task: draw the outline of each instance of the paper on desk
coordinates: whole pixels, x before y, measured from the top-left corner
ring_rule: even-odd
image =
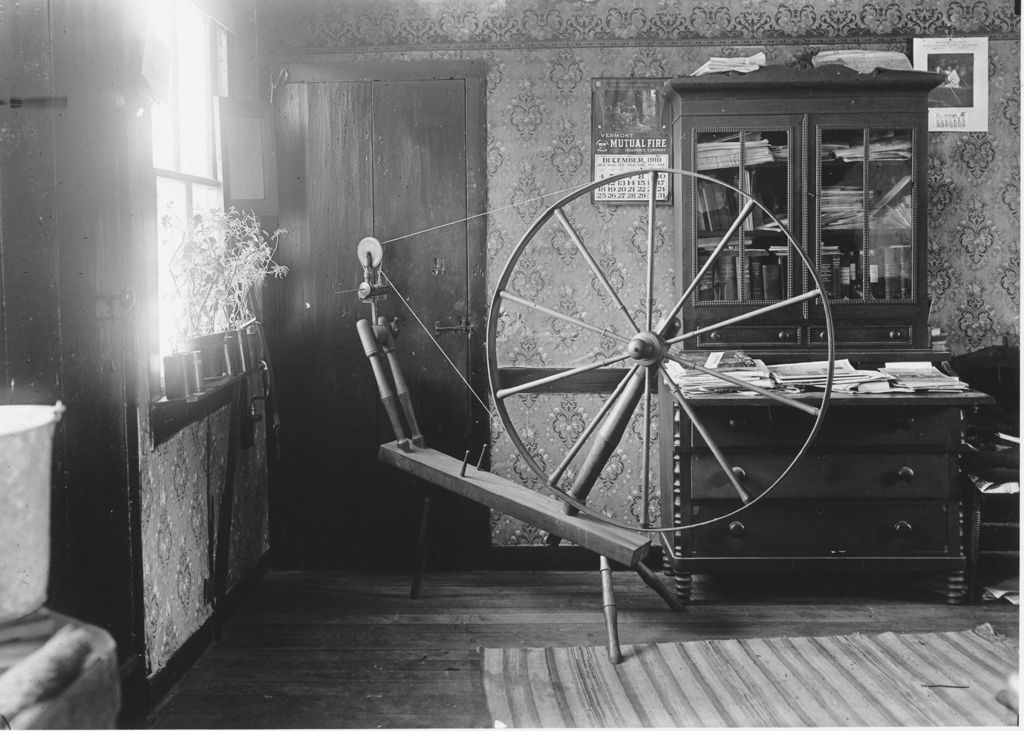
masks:
[[[766,56],[764,52],[760,52],[748,57],[712,57],[690,75],[697,76],[708,74],[732,71],[748,73],[766,65]]]
[[[878,68],[898,70],[914,70],[906,55],[900,52],[892,51],[853,49],[833,50],[819,52],[812,59],[812,65],[816,67],[827,65],[843,65],[862,73],[869,73]]]
[[[993,586],[984,588],[982,598],[992,600],[1005,599],[1015,606],[1019,606],[1019,577],[1011,577]]]
[[[1020,491],[1019,481],[1011,481],[999,483],[993,482],[973,474],[968,474],[968,477],[979,491],[986,494],[1018,494]]]

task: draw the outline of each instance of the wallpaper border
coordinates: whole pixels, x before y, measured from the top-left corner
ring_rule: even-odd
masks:
[[[1020,19],[1008,2],[985,0],[943,3],[943,7],[918,6],[904,9],[899,2],[866,2],[852,9],[833,0],[777,5],[742,0],[702,3],[683,11],[667,8],[652,11],[634,2],[628,5],[607,0],[509,3],[498,0],[485,6],[462,3],[412,2],[349,2],[340,7],[326,2],[295,2],[309,13],[297,27],[287,16],[295,17],[292,4],[265,3],[259,11],[261,28],[267,40],[264,51],[322,52],[326,51],[381,52],[536,49],[566,46],[585,47],[719,45],[741,41],[745,44],[771,45],[798,42],[808,44],[853,40],[858,43],[885,43],[917,37],[952,35],[984,35],[996,40],[1015,40],[1020,38]]]

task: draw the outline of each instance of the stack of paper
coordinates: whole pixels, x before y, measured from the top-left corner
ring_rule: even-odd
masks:
[[[764,388],[773,388],[775,385],[770,372],[763,361],[751,358],[741,351],[715,351],[709,354],[699,353],[684,353],[679,359],[713,372],[724,374],[750,384]],[[684,396],[701,393],[717,393],[743,391],[743,387],[696,368],[689,368],[672,361],[665,361],[666,369],[674,382],[678,385]]]
[[[880,371],[896,379],[896,384],[916,392],[924,392],[937,391],[941,392],[969,390],[969,386],[956,377],[945,374],[929,362],[888,362]]]
[[[734,71],[742,73],[748,73],[766,65],[766,56],[762,51],[749,57],[742,58],[712,57],[695,71],[690,76],[698,76],[707,74]]]
[[[862,145],[852,145],[844,149],[835,149],[834,154],[835,158],[847,162],[860,162],[864,160],[866,151],[870,161],[884,160],[908,160],[912,158],[911,141],[907,138],[898,137],[887,140],[871,141],[868,148]]]
[[[811,63],[815,68],[826,65],[842,65],[853,69],[861,73],[868,73],[877,68],[883,68],[899,70],[914,70],[905,54],[894,51],[851,49],[853,50],[836,50],[819,52],[812,58]]]
[[[828,361],[814,361],[771,365],[769,369],[776,382],[781,386],[802,389],[823,389],[827,381]],[[853,367],[848,359],[835,360],[832,390],[848,392],[883,392],[889,390],[890,377],[875,370],[860,370]]]
[[[717,169],[731,167],[739,167],[741,163],[741,145],[743,166],[751,166],[774,161],[771,145],[767,139],[753,139],[749,136],[741,143],[737,136],[726,137],[707,142],[699,142],[696,146],[696,166],[698,170]]]
[[[821,228],[826,229],[859,229],[863,228],[864,207],[863,202],[863,189],[857,186],[843,186],[836,185],[821,188],[820,212]]]

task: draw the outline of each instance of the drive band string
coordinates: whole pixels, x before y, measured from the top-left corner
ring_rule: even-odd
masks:
[[[386,240],[382,241],[382,245],[400,241],[450,226],[468,222],[475,219],[544,199],[553,196],[572,192],[591,184],[590,181],[515,203],[486,211]],[[446,353],[414,310],[407,299],[400,292],[382,268],[381,273],[412,315],[416,321],[434,344],[462,382],[466,385],[472,395],[484,408],[492,418],[497,417],[496,413],[474,389]]]

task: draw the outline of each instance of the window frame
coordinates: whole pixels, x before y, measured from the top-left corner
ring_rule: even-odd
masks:
[[[227,376],[213,384],[208,384],[202,393],[182,399],[167,399],[164,394],[164,377],[161,346],[159,229],[161,214],[158,195],[159,180],[164,180],[184,185],[187,204],[186,217],[191,215],[197,186],[218,189],[223,204],[223,176],[219,169],[216,123],[216,97],[228,95],[230,31],[198,7],[192,6],[202,14],[207,39],[209,84],[208,89],[210,95],[206,125],[208,169],[213,178],[181,171],[181,160],[180,97],[178,89],[177,40],[177,18],[171,25],[173,69],[169,86],[175,140],[172,158],[178,170],[157,167],[154,152],[155,115],[142,113],[145,128],[139,144],[146,146],[144,178],[140,193],[145,199],[145,209],[149,211],[143,260],[146,297],[145,334],[139,339],[145,351],[145,373],[149,428],[154,448],[188,425],[204,418],[228,403],[236,391],[234,387],[245,375]]]

